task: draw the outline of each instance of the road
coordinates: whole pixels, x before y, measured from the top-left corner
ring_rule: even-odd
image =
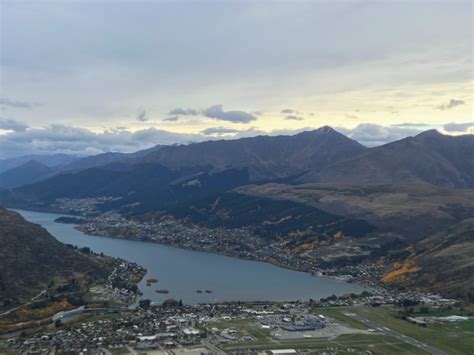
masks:
[[[446,355],[448,354],[428,345],[417,340],[383,326],[375,322],[354,313],[345,313],[343,314],[365,324],[371,328],[375,329],[379,333],[385,335],[390,336],[414,346],[425,351],[435,355]]]

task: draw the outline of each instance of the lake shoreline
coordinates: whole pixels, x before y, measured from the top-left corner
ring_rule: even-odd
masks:
[[[224,253],[219,253],[151,241],[143,241],[130,238],[118,238],[111,236],[87,234],[77,229],[77,225],[59,223],[54,221],[58,216],[65,215],[19,210],[27,220],[41,225],[59,240],[65,243],[81,246],[89,246],[91,250],[135,262],[147,269],[148,273],[139,285],[144,297],[157,304],[168,298],[182,299],[188,304],[211,303],[233,301],[289,301],[317,299],[335,294],[359,293],[369,288],[357,282],[352,283],[327,275],[315,275],[264,260],[257,260]],[[145,282],[146,276],[159,278],[159,288],[171,290],[169,295],[160,295],[155,292],[155,287],[147,287]],[[212,290],[213,294],[197,294],[197,290]]]
[[[299,272],[307,274],[313,277],[324,278],[328,278],[349,283],[355,283],[362,284],[363,282],[358,280],[348,279],[332,275],[318,274],[313,273],[292,267],[286,264],[280,263],[276,260],[265,260],[224,252],[226,251],[210,251],[205,249],[177,244],[167,243],[146,239],[140,240],[135,238],[125,237],[117,237],[110,234],[91,234],[79,228],[82,226],[73,224],[75,229],[83,233],[88,236],[111,239],[126,240],[138,242],[156,244],[183,250],[187,250],[214,255],[219,255],[236,259],[260,263],[269,264],[284,269],[296,272]],[[60,224],[64,222],[56,222]],[[372,285],[364,285],[370,287]]]

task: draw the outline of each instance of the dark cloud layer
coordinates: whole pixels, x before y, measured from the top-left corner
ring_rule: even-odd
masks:
[[[207,135],[217,135],[230,134],[242,132],[240,130],[222,127],[210,127],[212,128],[208,128],[201,131],[202,134]]]
[[[19,130],[5,134],[0,134],[0,158],[10,157],[28,154],[42,154],[65,153],[83,155],[88,155],[111,151],[128,152],[134,151],[150,147],[159,144],[164,144],[185,143],[191,141],[201,141],[205,139],[205,136],[197,134],[187,134],[175,133],[163,130],[152,128],[132,132],[127,130],[108,130],[101,133],[96,133],[86,129],[56,124],[41,128],[31,128],[24,130]]]
[[[443,127],[445,131],[450,132],[462,133],[466,133],[470,132],[470,128],[474,129],[474,120],[473,122],[459,123],[449,123],[444,125]]]
[[[18,120],[10,119],[0,118],[0,129],[5,130],[18,132],[22,132],[26,130],[28,127],[28,125],[22,122],[16,121]]]
[[[304,117],[303,117],[296,115],[289,115],[285,117],[285,120],[293,120],[300,121],[304,120]]]
[[[214,105],[206,109],[202,110],[187,108],[176,108],[168,112],[168,114],[173,115],[189,115],[194,116],[201,115],[213,119],[232,122],[235,123],[247,123],[253,121],[257,119],[256,115],[244,111],[234,110],[228,111],[224,111],[223,105],[219,104],[218,105]]]
[[[223,105],[214,105],[203,111],[202,114],[207,117],[219,120],[228,121],[236,123],[247,123],[253,121],[258,118],[252,114],[242,111],[236,111],[238,110],[230,111],[223,111]]]
[[[193,115],[195,116],[199,114],[199,111],[194,109],[186,108],[176,108],[168,112],[169,115]]]

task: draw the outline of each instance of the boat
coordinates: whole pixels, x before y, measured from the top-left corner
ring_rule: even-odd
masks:
[[[195,291],[198,293],[202,293],[202,291],[200,290]]]
[[[149,278],[145,281],[147,281],[147,283],[156,283],[159,281],[155,278]]]
[[[165,289],[159,289],[155,291],[157,292],[156,293],[166,294],[169,293],[169,290]]]
[[[210,290],[206,290],[205,292],[210,294],[211,293],[213,292]]]

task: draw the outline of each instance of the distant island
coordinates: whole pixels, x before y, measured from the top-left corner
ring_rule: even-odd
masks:
[[[55,219],[55,222],[59,223],[68,224],[75,224],[77,225],[87,223],[87,220],[83,218],[75,217],[63,216]]]

